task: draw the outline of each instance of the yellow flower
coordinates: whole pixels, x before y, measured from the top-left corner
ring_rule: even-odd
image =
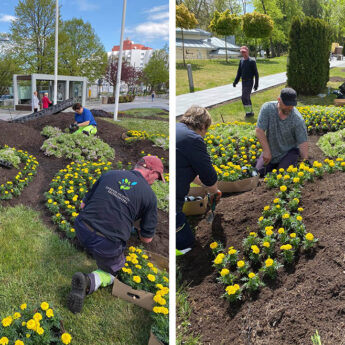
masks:
[[[150,262],[146,264],[148,265],[147,266],[150,268],[154,267],[152,266],[154,265]]]
[[[218,254],[214,261],[215,264],[220,264],[222,263],[225,256],[223,253],[219,253],[221,254]]]
[[[283,219],[287,219],[291,216],[290,215],[289,213],[285,213],[282,217]]]
[[[136,250],[136,248],[132,246],[131,247],[130,246],[128,250],[130,250],[128,251],[134,253]]]
[[[290,244],[285,244],[287,245],[283,245],[279,248],[282,250],[291,250],[292,249],[292,245]]]
[[[21,317],[21,314],[19,312],[15,312],[13,316],[13,320],[17,319]]]
[[[39,313],[35,313],[33,317],[33,319],[37,322],[41,320],[42,320],[42,315]]]
[[[264,247],[269,248],[270,247],[270,243],[267,241],[266,240],[263,244]]]
[[[220,274],[223,278],[224,276],[229,274],[230,272],[228,269],[224,268],[223,268],[220,273]]]
[[[280,174],[279,175],[278,173],[277,178],[279,181],[282,177],[282,175]]]
[[[312,233],[307,233],[305,237],[307,239],[305,240],[312,241],[314,240],[314,237]]]
[[[280,191],[283,192],[285,192],[287,189],[288,188],[284,185],[280,187]]]
[[[259,254],[260,252],[260,250],[256,245],[252,245],[251,248],[254,254]]]
[[[273,202],[275,203],[279,203],[280,201],[280,199],[279,198],[275,198]]]
[[[141,278],[138,276],[133,276],[133,281],[137,283],[140,283],[141,282]]]
[[[240,268],[244,267],[245,263],[243,260],[241,260],[237,262],[237,267]]]
[[[46,302],[42,302],[41,304],[41,308],[44,312],[45,311],[49,308],[49,304]]]
[[[49,318],[54,317],[54,314],[52,309],[51,308],[46,311],[46,316]]]
[[[71,343],[71,339],[72,339],[71,335],[68,333],[63,333],[61,336],[61,340],[63,344],[67,345]]]
[[[255,277],[256,276],[255,273],[251,272],[248,274],[249,279],[250,278],[251,279]]]
[[[16,340],[14,344],[15,345],[24,345],[24,342],[20,340]]]
[[[288,180],[290,177],[290,175],[285,175],[284,178],[284,180]]]
[[[142,254],[142,258],[146,260],[148,259],[148,256],[144,254],[143,256]]]
[[[257,235],[257,233],[255,232],[250,232],[250,234],[249,235],[253,237],[256,237]]]
[[[160,295],[162,294],[156,294],[153,299],[155,302],[161,305],[165,305],[166,304],[166,300]]]
[[[26,326],[28,329],[32,329],[33,330],[36,326],[36,321],[34,319],[30,319],[27,323]]]
[[[210,248],[212,249],[216,249],[218,247],[218,243],[217,242],[213,242],[210,244]]]
[[[147,275],[148,280],[151,280],[149,281],[153,282],[157,279],[156,278],[154,275],[150,274]]]
[[[270,209],[270,206],[265,206],[264,209],[264,211],[266,211]]]
[[[10,316],[7,317],[2,320],[2,323],[3,327],[7,327],[11,325],[13,321],[12,317]]]
[[[226,292],[229,294],[227,295],[232,295],[237,293],[237,292],[240,288],[238,284],[234,284],[233,286],[227,286],[226,288]]]
[[[290,236],[292,238],[296,238],[296,233],[291,233]]]
[[[259,218],[259,222],[260,222],[265,218],[262,216],[260,217]]]
[[[237,253],[237,249],[236,251],[233,247],[230,247],[228,251],[228,254],[231,255],[236,254]]]
[[[283,234],[285,232],[284,228],[279,228],[278,231],[279,234]]]
[[[274,261],[270,258],[268,258],[265,262],[266,267],[268,267],[272,266]]]
[[[0,345],[8,345],[9,343],[9,341],[7,337],[2,337],[0,340]]]
[[[300,178],[296,177],[294,178],[293,179],[294,184],[295,183],[299,183],[300,182]]]
[[[38,327],[37,329],[37,333],[40,335],[42,335],[44,333],[44,329],[42,327]]]
[[[295,218],[299,221],[302,221],[303,217],[302,219],[302,216],[298,216]]]
[[[169,278],[164,276],[163,279],[165,282],[169,282]]]

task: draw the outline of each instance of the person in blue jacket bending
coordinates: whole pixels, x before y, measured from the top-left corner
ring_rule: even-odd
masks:
[[[89,135],[93,135],[97,133],[97,124],[90,110],[86,108],[82,107],[83,106],[79,103],[75,103],[72,107],[72,108],[75,112],[75,118],[74,127],[77,127],[77,129],[74,133],[74,134],[79,133],[83,133]]]

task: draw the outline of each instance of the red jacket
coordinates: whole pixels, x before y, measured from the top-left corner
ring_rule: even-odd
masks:
[[[52,103],[47,96],[43,96],[42,99],[42,103],[43,109],[47,108],[50,106],[48,105]]]

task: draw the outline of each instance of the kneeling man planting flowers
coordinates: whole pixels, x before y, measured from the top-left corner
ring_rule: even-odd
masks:
[[[100,286],[104,287],[113,283],[115,275],[125,264],[125,252],[126,243],[130,237],[134,222],[141,219],[138,235],[143,244],[151,242],[154,235],[157,223],[157,199],[150,186],[156,180],[161,178],[164,182],[163,165],[159,158],[152,156],[145,156],[139,160],[134,169],[130,171],[116,170],[110,171],[102,175],[85,196],[81,205],[81,211],[75,221],[76,234],[80,243],[93,255],[99,269],[89,274],[78,272],[72,276],[72,288],[68,300],[68,308],[74,313],[81,312],[84,300],[86,294],[90,294],[97,290]]]

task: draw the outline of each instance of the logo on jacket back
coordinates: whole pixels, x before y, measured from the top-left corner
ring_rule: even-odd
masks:
[[[130,190],[132,186],[138,185],[137,184],[137,182],[130,182],[127,178],[125,179],[120,180],[122,181],[118,181],[121,190]]]

